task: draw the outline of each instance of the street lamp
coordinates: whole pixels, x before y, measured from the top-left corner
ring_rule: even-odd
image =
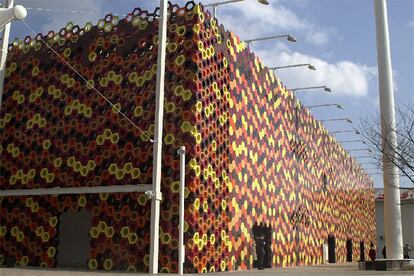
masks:
[[[367,151],[371,153],[372,153],[372,150],[370,149],[365,149],[361,148],[363,149],[350,149],[346,150],[349,152],[354,151]]]
[[[279,35],[264,37],[252,39],[244,40],[245,44],[246,42],[248,47],[250,46],[252,42],[261,41],[277,39],[281,38],[285,38],[290,42],[294,42],[298,41],[291,35],[288,34],[284,35]]]
[[[326,86],[315,86],[311,87],[304,87],[289,89],[287,90],[291,90],[293,92],[304,90],[322,89],[324,89],[324,91],[328,92],[332,92],[332,90]]]
[[[149,270],[150,274],[158,274],[159,250],[159,229],[160,207],[160,201],[162,200],[161,185],[162,149],[164,97],[164,89],[166,57],[167,31],[168,9],[168,0],[160,0],[159,21],[158,25],[159,43],[157,60],[157,64],[155,109],[155,113],[153,149],[153,163],[152,190],[147,195],[151,200],[151,211],[150,234],[150,243]]]
[[[339,109],[344,109],[344,107],[342,105],[338,104],[323,104],[319,105],[309,106],[307,108],[309,109],[321,107],[328,107],[333,106]]]
[[[24,7],[20,5],[15,5],[17,6],[10,5],[10,2],[15,2],[13,1],[9,1],[8,6],[8,8],[1,8],[0,6],[0,31],[1,29],[2,31],[6,24],[10,23],[11,21],[16,19],[19,20],[23,20],[27,15],[27,11]]]
[[[216,17],[217,13],[217,7],[223,5],[239,2],[243,1],[245,0],[227,0],[229,1],[225,1],[210,3],[203,6],[206,7],[212,7],[213,11],[213,16]],[[265,5],[269,5],[269,2],[266,0],[258,0],[258,3]]]
[[[351,119],[347,118],[336,118],[334,119],[330,119],[320,120],[320,122],[324,122],[339,121],[345,121],[351,124],[353,123]]]
[[[341,143],[360,143],[367,144],[362,140],[348,140],[344,141],[338,141]]]
[[[0,110],[1,108],[1,103],[3,92],[3,86],[4,82],[6,61],[7,57],[9,40],[10,26],[10,22],[16,19],[19,20],[23,20],[27,15],[27,11],[23,6],[19,5],[14,6],[14,0],[8,0],[4,2],[6,8],[0,8],[0,31],[4,31],[1,36],[0,67]]]
[[[370,167],[366,168],[361,166],[363,169],[368,171],[369,170],[378,170],[378,168],[374,167]],[[361,165],[361,163],[358,164]]]
[[[280,69],[296,67],[305,67],[305,66],[310,70],[314,70],[314,71],[316,70],[315,66],[312,66],[314,65],[307,63],[309,64],[298,64],[282,66],[274,67],[269,68],[269,70],[273,70],[274,71]]]
[[[336,131],[330,132],[331,134],[344,133],[354,133],[358,135],[362,134],[358,131],[354,130],[339,130],[341,131]]]

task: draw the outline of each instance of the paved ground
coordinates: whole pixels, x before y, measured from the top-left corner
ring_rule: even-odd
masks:
[[[216,273],[210,273],[207,275],[228,276],[251,276],[256,275],[260,276],[281,275],[318,276],[326,276],[330,275],[337,276],[364,275],[414,275],[414,271],[366,271],[358,271],[356,263],[348,263],[346,264],[332,264],[308,267],[300,267],[273,269],[269,269],[261,271],[257,270],[236,272]],[[24,269],[20,268],[0,268],[0,276],[52,276],[56,275],[63,276],[122,276],[148,276],[148,274],[119,272],[121,273],[107,272],[89,272],[79,271],[57,270]]]

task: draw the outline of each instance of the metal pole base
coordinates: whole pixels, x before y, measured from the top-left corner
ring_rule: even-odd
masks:
[[[377,259],[374,261],[359,262],[358,265],[359,270],[366,270],[387,271],[398,271],[413,270],[414,268],[414,259]]]

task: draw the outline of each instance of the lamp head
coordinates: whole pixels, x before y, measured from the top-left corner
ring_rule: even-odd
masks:
[[[14,8],[14,12],[15,18],[19,20],[23,20],[27,15],[27,11],[24,7],[20,5],[16,5]]]
[[[265,5],[269,5],[269,2],[266,0],[258,0],[258,3]]]
[[[347,122],[351,124],[354,122],[350,119],[346,119]]]
[[[358,131],[356,131],[354,132],[358,135],[362,134]]]
[[[8,8],[0,8],[0,31],[3,31],[3,29],[7,24],[13,20],[22,20],[27,16],[27,12],[25,8],[24,7],[20,5],[16,5],[16,6]]]
[[[344,107],[342,105],[338,104],[335,106],[339,109],[344,109]]]
[[[309,64],[308,67],[309,70],[316,70],[316,68],[311,64]]]
[[[325,86],[324,89],[326,92],[331,92],[333,91],[329,88]]]
[[[290,43],[291,42],[297,42],[297,41],[293,36],[289,35],[288,34],[287,39]]]

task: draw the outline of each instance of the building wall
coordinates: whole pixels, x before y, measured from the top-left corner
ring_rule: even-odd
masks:
[[[401,207],[401,216],[403,227],[402,225],[403,235],[403,243],[404,247],[407,243],[413,251],[414,245],[414,201],[412,200],[410,201],[403,202],[403,204]],[[412,250],[410,253],[410,257],[413,258],[414,254]]]
[[[224,179],[229,193],[227,202],[229,217],[228,230],[224,247],[228,252],[226,263],[227,269],[250,269],[253,263],[253,225],[261,224],[272,227],[272,266],[308,265],[322,263],[322,244],[327,243],[328,235],[335,235],[337,260],[344,263],[346,256],[346,239],[353,240],[353,259],[358,261],[360,241],[364,241],[366,257],[370,242],[375,242],[374,194],[371,179],[327,131],[293,95],[234,34],[228,32],[207,14],[201,16],[196,27],[200,41],[197,56],[203,57],[203,63],[199,63],[199,72],[204,77],[197,87],[200,96],[199,115],[207,121],[203,129],[207,129],[210,123],[209,110],[215,110],[220,122],[228,120],[228,133],[224,134],[224,145],[228,145],[228,168],[224,170]],[[204,162],[201,166],[200,187],[210,185],[211,181],[223,172],[219,166],[206,167]],[[195,229],[193,240],[195,245],[200,244],[202,234],[206,242],[210,240],[207,229]],[[208,211],[208,197],[204,196],[194,206],[200,213]],[[214,145],[222,144],[203,131],[202,140],[208,139],[213,151],[208,155],[214,160]],[[212,267],[200,267],[199,258],[205,254],[198,245],[199,252],[193,258],[201,271],[208,271]],[[213,60],[223,61],[224,68],[210,69]],[[211,242],[203,243],[208,247],[211,251]],[[227,81],[221,82],[223,74],[227,77]],[[209,99],[204,96],[209,91]],[[196,156],[196,162],[202,162]]]
[[[177,272],[178,196],[179,163],[176,151],[182,145],[187,147],[185,232],[186,272],[206,272],[250,268],[252,264],[252,226],[261,223],[272,227],[273,267],[321,263],[321,245],[330,233],[336,236],[339,261],[344,261],[346,238],[354,240],[354,256],[358,255],[359,240],[374,241],[374,234],[372,182],[327,132],[261,63],[234,34],[228,33],[199,6],[190,1],[185,7],[171,6],[173,16],[169,24],[165,102],[162,190],[164,199],[161,206],[160,267],[161,272]],[[157,24],[152,13],[137,9],[120,22],[108,16],[95,27],[80,28],[71,26],[45,38],[79,71],[124,112],[146,135],[134,128],[59,60],[37,38],[13,47],[9,56],[1,116],[1,189],[139,184],[151,183],[152,167],[151,155],[152,145],[147,139],[153,135],[153,129],[157,40],[155,36]],[[148,270],[150,203],[143,194],[103,194],[99,195],[11,197],[1,199],[0,216],[0,254],[4,263],[11,259],[18,265],[56,267],[59,216],[68,209],[75,210],[86,208],[92,215],[88,268],[112,270]]]
[[[273,232],[272,247],[273,255],[272,266],[282,266],[320,264],[322,260],[321,244],[327,243],[328,234],[335,235],[337,260],[344,263],[346,256],[346,239],[353,240],[353,259],[359,259],[359,241],[365,241],[366,255],[371,241],[375,242],[374,204],[372,182],[369,177],[328,132],[297,100],[261,63],[235,36],[230,35],[230,52],[234,51],[228,62],[233,65],[230,70],[231,97],[229,114],[230,124],[231,161],[230,172],[231,185],[230,190],[232,219],[230,223],[230,231],[233,248],[230,254],[235,262],[243,269],[251,267],[252,228],[254,224],[263,224],[271,227]]]
[[[147,137],[153,137],[154,123],[157,44],[156,34],[158,22],[154,20],[154,13],[136,9],[122,21],[109,14],[95,26],[88,25],[84,27],[69,25],[56,34],[52,32],[42,37],[91,83],[130,118],[140,129],[135,128],[45,46],[40,42],[40,37],[30,38],[11,48],[8,58],[1,113],[0,159],[1,163],[0,189],[25,189],[59,187],[97,186],[152,183],[152,155],[153,145]],[[88,265],[90,269],[147,271],[149,262],[150,226],[150,203],[145,194],[109,194],[65,196],[4,197],[0,199],[0,264],[8,264],[53,267],[58,265],[56,259],[59,240],[59,218],[65,211],[85,208],[92,214],[92,227],[90,231],[90,248]],[[187,146],[190,156],[197,150],[193,147],[195,139],[185,127],[196,119],[193,114],[195,68],[190,58],[197,44],[192,39],[192,26],[198,19],[192,11],[194,4],[190,3],[185,7],[171,6],[174,16],[170,21],[166,81],[162,183],[163,201],[161,205],[160,229],[160,272],[177,271],[178,200],[179,160],[176,151],[181,145]],[[194,177],[188,176],[189,187]],[[194,197],[190,187],[189,198]]]
[[[407,199],[401,198],[401,219],[402,223],[403,243],[404,247],[407,243],[413,250],[414,246],[414,203],[413,199]],[[384,212],[384,203],[383,199],[377,199],[375,202],[375,211],[377,230],[376,228],[377,251],[377,258],[383,258],[382,254],[382,250],[385,245],[386,235],[385,237]],[[410,255],[411,259],[414,256],[411,250]],[[401,195],[405,192],[401,190]],[[406,191],[406,192],[412,192],[412,191]]]

